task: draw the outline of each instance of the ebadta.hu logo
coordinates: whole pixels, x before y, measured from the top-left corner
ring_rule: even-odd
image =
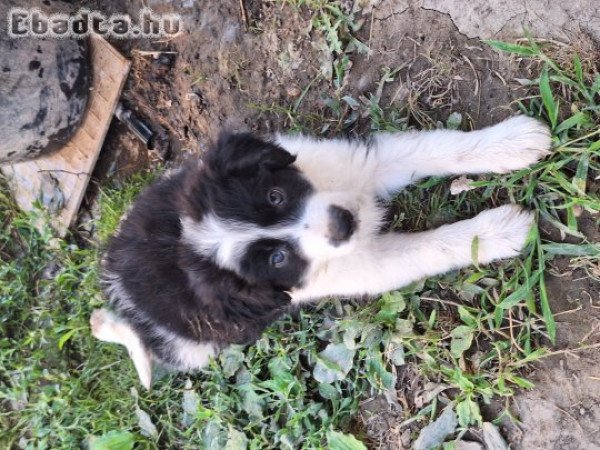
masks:
[[[46,14],[36,9],[12,8],[8,14],[8,33],[11,38],[31,37],[48,38],[82,38],[91,33],[95,33],[108,37],[123,39],[132,39],[154,37],[174,37],[183,31],[183,20],[179,14],[156,14],[148,8],[141,9],[136,22],[128,15],[122,14],[106,15],[100,12],[83,9],[72,15],[60,13]]]

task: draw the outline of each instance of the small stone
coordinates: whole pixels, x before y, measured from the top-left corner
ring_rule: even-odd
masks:
[[[286,89],[287,96],[291,98],[295,98],[299,96],[301,94],[301,90],[296,86],[291,86]]]
[[[509,447],[496,426],[489,422],[484,422],[482,426],[483,436],[485,444],[488,450],[509,450]]]
[[[437,419],[422,429],[417,439],[413,445],[413,450],[427,450],[438,446],[442,444],[448,436],[455,432],[456,428],[458,425],[458,419],[451,405],[447,407]]]
[[[463,192],[469,191],[476,188],[470,184],[474,181],[468,178],[464,175],[454,180],[453,180],[450,186],[450,191],[451,195],[457,195]]]

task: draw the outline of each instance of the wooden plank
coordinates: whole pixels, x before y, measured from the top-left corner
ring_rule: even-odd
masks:
[[[55,183],[57,192],[61,193],[64,200],[63,205],[52,218],[52,226],[63,236],[74,221],[76,217],[111,121],[130,68],[131,63],[100,36],[92,35],[89,40],[92,75],[91,89],[86,112],[79,128],[68,143],[60,150],[51,155],[24,162],[5,164],[0,169],[7,177],[17,203],[25,211],[31,210],[35,201],[40,198],[41,192],[49,183]]]

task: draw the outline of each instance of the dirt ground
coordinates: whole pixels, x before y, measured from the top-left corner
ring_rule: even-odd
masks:
[[[293,115],[274,106],[298,104],[295,115],[308,118],[322,116],[327,107],[324,100],[334,94],[330,81],[317,76],[328,63],[324,37],[307,29],[311,19],[304,12],[278,2],[244,0],[246,21],[241,14],[239,0],[222,2],[150,1],[149,5],[157,12],[179,12],[187,20],[184,36],[161,42],[131,41],[114,43],[134,63],[122,98],[158,132],[156,148],[150,152],[132,137],[121,124],[112,123],[95,177],[98,181],[110,174],[121,177],[164,160],[176,161],[202,151],[221,129],[267,132],[293,127]],[[372,50],[369,55],[353,53],[345,91],[354,98],[375,91],[382,75],[381,67],[400,68],[398,80],[385,86],[381,102],[387,106],[414,103],[414,125],[427,120],[419,111],[436,120],[445,120],[452,111],[460,111],[476,129],[494,123],[510,115],[510,103],[520,95],[513,78],[518,77],[519,64],[488,49],[478,39],[470,39],[458,29],[452,12],[438,1],[425,2],[428,9],[419,7],[416,2],[383,0],[372,11],[359,18],[365,22],[357,35]],[[536,366],[533,376],[537,388],[517,395],[513,409],[522,422],[517,426],[506,424],[501,429],[513,449],[592,449],[600,447],[600,349],[578,352],[564,350],[584,344],[590,345],[600,342],[600,287],[583,276],[585,270],[599,270],[590,267],[569,271],[567,261],[556,259],[548,279],[548,289],[558,324],[557,353]],[[127,12],[120,1],[86,2],[86,6],[106,12],[126,12],[135,15],[140,2],[128,2]],[[469,36],[481,36],[472,26],[481,11],[471,10],[469,18],[457,22]],[[597,242],[599,237],[593,221],[589,220],[588,237]],[[365,123],[360,119],[345,134],[365,131]],[[319,130],[324,124],[308,120],[309,127]],[[589,40],[584,26],[575,31]],[[416,100],[410,97],[416,88],[422,93]],[[587,25],[591,26],[597,18],[590,16]],[[484,27],[490,12],[479,22]],[[161,52],[153,56],[139,51]],[[393,420],[382,426],[392,428]],[[550,236],[554,230],[542,230]]]
[[[546,282],[553,310],[556,314],[557,330],[556,354],[544,360],[536,366],[532,379],[536,384],[536,389],[521,393],[515,398],[514,412],[523,420],[519,427],[511,427],[508,433],[510,442],[519,443],[515,448],[530,449],[563,449],[568,450],[600,448],[600,430],[598,423],[600,416],[600,349],[596,348],[580,352],[570,352],[564,350],[582,345],[592,345],[600,343],[600,286],[585,275],[585,269],[568,270],[568,260],[556,258]],[[585,219],[580,222],[583,230],[591,241],[600,242],[600,233],[591,221]],[[550,235],[552,231],[542,224],[542,231]]]

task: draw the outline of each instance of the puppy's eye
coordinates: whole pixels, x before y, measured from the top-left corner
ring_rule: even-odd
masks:
[[[267,196],[267,200],[270,204],[274,206],[278,206],[284,203],[286,198],[284,193],[281,189],[277,188],[273,188],[268,192]]]
[[[288,256],[287,250],[279,249],[277,250],[276,250],[270,255],[269,260],[270,265],[275,268],[280,268],[284,266],[287,262]]]

